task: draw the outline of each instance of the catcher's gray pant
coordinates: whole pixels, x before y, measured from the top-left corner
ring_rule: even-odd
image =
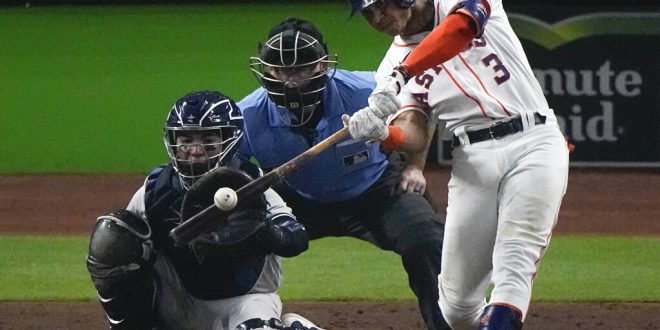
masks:
[[[156,312],[157,322],[162,329],[197,329],[234,330],[236,326],[249,319],[258,318],[266,320],[273,318],[281,318],[282,304],[279,296],[276,292],[266,293],[256,293],[217,300],[204,300],[194,297],[184,288],[168,258],[160,254],[154,266],[157,275]]]

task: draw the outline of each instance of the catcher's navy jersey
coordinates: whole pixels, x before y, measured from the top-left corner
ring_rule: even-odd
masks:
[[[181,185],[178,177],[170,162],[153,170],[145,181],[144,185],[134,195],[127,209],[146,220],[153,231],[152,237],[156,250],[170,259],[184,287],[194,296],[206,300],[211,300],[238,296],[250,293],[265,293],[274,292],[281,283],[280,258],[274,254],[266,252],[251,239],[233,246],[227,246],[226,251],[217,251],[212,255],[199,254],[192,248],[175,246],[173,241],[169,236],[169,232],[180,223],[180,211],[181,203],[186,192]],[[290,226],[297,223],[290,213],[290,210],[273,190],[267,190],[265,196],[269,219],[289,219],[284,223],[276,222],[277,226]],[[304,230],[299,224],[288,231]],[[304,247],[295,246],[294,249],[302,250],[306,249],[306,243]],[[250,170],[249,166],[241,166],[241,169]]]
[[[386,156],[380,152],[378,144],[367,145],[364,141],[353,140],[349,137],[313,158],[285,179],[285,183],[304,197],[323,202],[334,202],[347,200],[358,196],[374,183],[382,174],[387,164]],[[288,110],[276,106],[269,98],[264,88],[259,88],[238,103],[244,117],[244,135],[238,153],[239,157],[246,159],[255,158],[263,169],[268,171],[281,165],[310,148],[307,138],[294,130],[284,120],[291,116]],[[374,74],[370,72],[351,72],[338,69],[328,82],[322,99],[323,115],[310,138],[315,145],[342,128],[342,114],[350,115],[367,106],[367,99],[375,86]]]

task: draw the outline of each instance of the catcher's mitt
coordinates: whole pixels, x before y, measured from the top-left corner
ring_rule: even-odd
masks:
[[[206,256],[225,255],[242,246],[244,242],[266,224],[266,205],[263,195],[261,195],[225,217],[218,218],[217,225],[208,233],[201,235],[190,243],[191,247],[199,254]],[[236,190],[253,180],[248,174],[236,169],[221,167],[213,170],[203,176],[189,189],[184,197],[181,209],[181,221],[183,222],[214,203],[213,197],[218,188],[227,187]]]

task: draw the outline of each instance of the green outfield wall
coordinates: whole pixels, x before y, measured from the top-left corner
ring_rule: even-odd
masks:
[[[290,16],[312,20],[324,33],[330,50],[339,54],[339,67],[351,70],[374,70],[388,47],[389,38],[376,32],[360,17],[349,19],[348,5],[343,1],[267,1],[263,3],[234,1],[189,5],[44,6],[41,0],[30,6],[0,6],[0,156],[0,174],[41,173],[144,173],[167,159],[162,140],[162,127],[166,115],[175,100],[186,93],[202,89],[218,90],[238,100],[259,86],[248,67],[248,58],[257,53],[257,43],[264,40],[271,26]],[[558,115],[562,128],[578,147],[571,157],[571,164],[660,167],[660,118],[656,51],[649,51],[648,46],[660,43],[660,12],[641,8],[637,2],[622,6],[605,3],[576,2],[570,9],[552,5],[524,5],[519,1],[505,1],[511,23],[521,39],[535,73],[543,77],[542,88]],[[438,162],[450,162],[447,149],[437,148]]]
[[[0,123],[0,153],[4,156],[0,166],[0,173],[30,173],[75,172],[79,173],[146,172],[156,165],[167,160],[161,134],[165,116],[176,99],[188,92],[201,89],[218,90],[238,100],[259,86],[248,67],[249,57],[256,54],[258,42],[265,39],[270,27],[289,16],[313,20],[325,34],[328,47],[339,54],[340,67],[350,69],[375,69],[389,44],[388,38],[373,31],[362,18],[349,20],[347,5],[335,4],[258,5],[116,6],[0,8]]]

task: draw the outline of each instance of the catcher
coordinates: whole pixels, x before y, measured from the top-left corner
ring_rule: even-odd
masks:
[[[221,187],[239,188],[261,174],[260,170],[250,163],[240,164],[234,156],[237,144],[241,138],[243,119],[240,111],[232,100],[217,92],[202,91],[188,94],[178,100],[168,115],[164,131],[164,141],[171,161],[153,170],[131,200],[127,208],[99,217],[91,236],[86,264],[111,329],[284,329],[317,329],[312,323],[296,314],[281,316],[282,304],[276,290],[281,282],[280,257],[294,257],[309,248],[307,233],[278,195],[272,189],[225,219],[219,219],[217,227],[182,247],[175,246],[168,234],[172,228],[213,203],[214,192]]]

